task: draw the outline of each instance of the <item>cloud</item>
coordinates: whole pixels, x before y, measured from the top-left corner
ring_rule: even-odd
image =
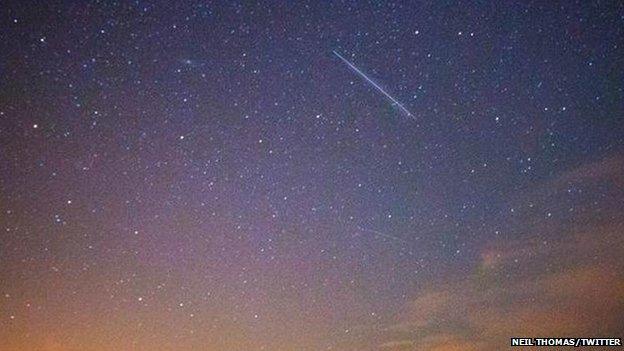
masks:
[[[406,305],[394,324],[385,329],[405,341],[393,348],[391,342],[382,343],[384,350],[500,350],[508,345],[510,337],[567,336],[618,336],[624,319],[624,264],[620,254],[624,251],[623,226],[618,224],[612,224],[567,234],[565,241],[547,244],[538,241],[501,243],[484,248],[474,272],[459,280],[439,283],[424,290]]]
[[[360,348],[385,351],[430,350],[497,350],[506,349],[511,337],[599,337],[620,336],[624,319],[624,217],[621,213],[621,197],[624,181],[624,157],[619,154],[570,170],[542,183],[529,191],[523,191],[509,199],[516,211],[511,218],[502,215],[496,221],[506,223],[508,234],[498,236],[480,245],[473,263],[462,276],[440,275],[436,281],[425,286],[397,311],[394,317],[380,325],[362,327],[357,336]],[[561,210],[546,220],[545,214],[552,208]]]
[[[601,219],[595,212],[581,210],[587,208],[588,204],[599,202],[602,207],[609,205],[608,211],[614,215],[620,212],[619,204],[624,194],[624,154],[614,154],[600,160],[584,164],[557,174],[550,178],[533,183],[509,196],[507,203],[509,209],[513,209],[513,216],[521,219],[520,224],[522,228],[531,228],[537,226],[544,228],[552,225],[553,221],[542,221],[547,212],[553,212],[554,218],[565,219],[571,223],[586,222],[594,222]],[[563,210],[556,213],[558,208]],[[563,208],[564,203],[567,208]]]
[[[620,154],[615,154],[594,162],[585,164],[581,166],[563,173],[559,177],[554,180],[553,185],[566,186],[573,184],[584,183],[593,183],[603,181],[611,181],[622,186],[624,178],[624,157]]]

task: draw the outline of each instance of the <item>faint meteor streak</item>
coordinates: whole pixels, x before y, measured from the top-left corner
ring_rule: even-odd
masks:
[[[391,240],[400,242],[409,245],[410,243],[400,238],[386,234],[376,230],[371,229],[367,229],[360,226],[356,226],[360,231],[367,232],[371,233],[380,237],[383,237]]]
[[[414,118],[412,113],[403,106],[399,101],[394,98],[375,82],[353,64],[338,53],[339,52],[334,51],[332,52],[338,57],[352,69],[358,74],[375,87],[379,91],[383,94],[401,109],[405,113],[410,117]]]

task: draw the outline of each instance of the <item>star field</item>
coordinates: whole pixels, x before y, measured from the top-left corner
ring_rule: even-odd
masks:
[[[502,350],[513,336],[621,337],[624,312],[624,187],[624,50],[624,7],[617,1],[521,2],[274,2],[58,1],[43,3],[11,1],[0,10],[0,219],[0,350],[338,350]],[[338,52],[409,110],[410,116],[333,54]]]

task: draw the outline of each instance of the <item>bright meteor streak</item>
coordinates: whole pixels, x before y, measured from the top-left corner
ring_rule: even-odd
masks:
[[[352,69],[383,94],[401,109],[405,113],[410,117],[414,118],[412,113],[403,106],[399,101],[394,98],[381,87],[360,70],[353,64],[335,51],[332,52],[338,57]]]

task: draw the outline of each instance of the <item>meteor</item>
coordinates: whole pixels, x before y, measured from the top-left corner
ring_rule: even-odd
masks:
[[[359,75],[363,78],[369,83],[371,84],[379,91],[384,95],[394,104],[400,108],[403,112],[407,114],[408,117],[414,118],[412,113],[408,110],[397,100],[388,93],[381,87],[353,64],[338,53],[339,52],[334,51],[332,52]]]
[[[400,238],[386,234],[376,230],[371,229],[367,229],[360,226],[356,226],[360,231],[367,232],[371,233],[377,236],[386,238],[395,241],[405,244],[410,244],[409,242]]]

